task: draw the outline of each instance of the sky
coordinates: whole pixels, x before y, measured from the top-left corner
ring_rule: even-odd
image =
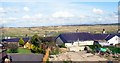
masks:
[[[42,26],[48,26],[65,25],[83,24],[105,24],[114,23],[118,23],[118,11],[120,8],[118,5],[118,1],[116,0],[112,1],[112,0],[107,1],[107,0],[104,1],[100,0],[100,3],[99,1],[91,0],[93,1],[88,0],[90,1],[70,0],[33,0],[35,1],[29,0],[30,1],[26,0],[22,1],[23,0],[1,0],[0,3],[0,26],[9,27],[25,27]]]

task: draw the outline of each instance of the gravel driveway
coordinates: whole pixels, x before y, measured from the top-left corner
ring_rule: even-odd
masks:
[[[53,61],[106,61],[107,59],[99,57],[99,56],[91,54],[92,53],[86,53],[85,51],[82,51],[78,52],[68,52],[59,54],[54,56],[54,58],[51,58],[48,60]]]

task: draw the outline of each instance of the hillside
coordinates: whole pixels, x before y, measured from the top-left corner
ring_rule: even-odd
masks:
[[[70,32],[76,32],[77,28],[79,31],[80,32],[86,32],[97,33],[101,33],[102,31],[102,29],[106,29],[106,32],[109,33],[113,33],[117,32],[118,28],[118,26],[116,25],[93,25],[95,26],[91,25],[93,26],[89,26],[85,25],[87,26],[48,26],[36,27],[26,28],[28,27],[24,28],[1,28],[0,31],[3,31],[4,35],[7,36],[16,36],[14,37],[18,36],[16,37],[25,36],[27,34],[30,36],[34,35],[36,33],[40,35],[41,36],[43,36],[45,34],[50,35],[54,35],[55,36],[59,34],[59,33]]]

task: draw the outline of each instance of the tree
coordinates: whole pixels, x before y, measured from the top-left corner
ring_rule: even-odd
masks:
[[[19,41],[20,46],[24,46],[24,41],[21,37]]]
[[[31,39],[31,42],[34,46],[39,47],[40,43],[41,43],[40,38],[36,33]]]

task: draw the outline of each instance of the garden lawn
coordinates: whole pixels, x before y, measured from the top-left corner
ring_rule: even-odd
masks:
[[[18,53],[25,54],[31,53],[31,50],[23,48],[18,48]]]
[[[106,47],[109,48],[112,52],[113,53],[120,53],[120,48],[116,47],[108,46],[110,47]]]
[[[31,53],[31,50],[23,48],[18,48],[18,53],[23,54],[27,54]],[[7,51],[9,54],[9,49]]]
[[[114,53],[120,53],[120,48],[113,46],[107,46],[103,48],[107,48],[111,50],[113,54]],[[92,50],[93,52],[95,50],[95,46],[97,45],[88,45]],[[98,47],[101,48],[101,46]]]

